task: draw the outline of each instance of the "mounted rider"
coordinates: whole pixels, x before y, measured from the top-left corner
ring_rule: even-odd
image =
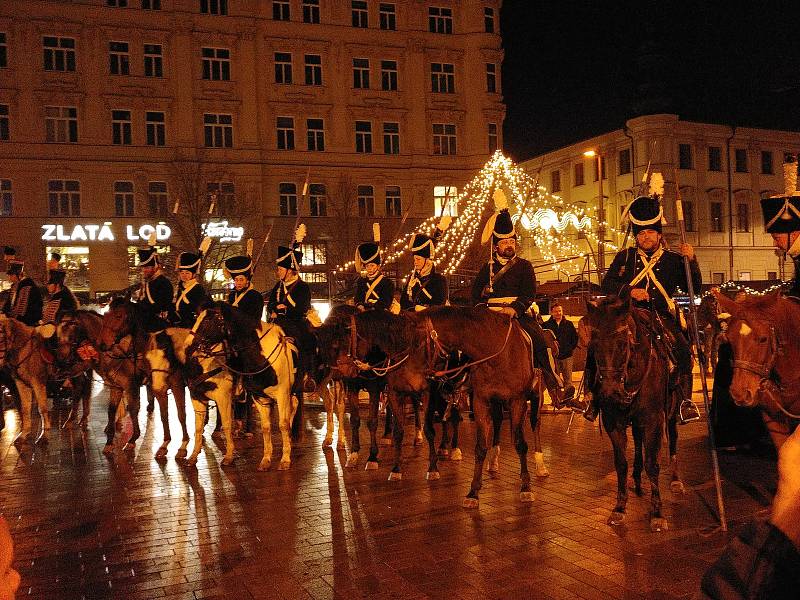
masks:
[[[34,326],[38,324],[42,317],[43,301],[41,293],[37,285],[24,271],[24,262],[11,259],[8,264],[7,275],[12,284],[11,292],[2,311],[6,315],[17,319],[27,325]]]
[[[261,320],[264,307],[264,300],[262,294],[255,289],[252,283],[253,271],[254,266],[249,250],[247,255],[232,256],[224,261],[226,275],[233,279],[234,288],[228,295],[227,302],[237,308],[256,319]],[[252,242],[248,241],[248,249]]]
[[[450,223],[450,216],[445,216],[440,221],[432,237],[422,234],[414,234],[409,247],[414,260],[414,268],[406,284],[400,297],[401,310],[409,311],[421,311],[431,306],[443,305],[447,303],[449,295],[447,279],[436,271],[433,261],[436,243]]]
[[[47,285],[49,298],[44,307],[42,319],[43,324],[51,323],[56,324],[59,322],[63,314],[77,310],[79,307],[79,303],[77,299],[70,289],[65,285],[66,271],[59,269],[50,269]]]
[[[210,245],[211,239],[207,237],[202,240],[198,252],[182,252],[179,256],[176,268],[179,276],[179,280],[170,317],[170,321],[176,326],[191,329],[194,325],[203,303],[207,302],[209,297],[205,289],[198,279],[197,275],[201,267],[203,259]]]
[[[155,234],[149,238],[148,247],[136,249],[143,280],[139,289],[135,294],[137,302],[142,308],[144,330],[151,333],[163,330],[166,326],[166,320],[172,307],[173,291],[172,284],[163,272],[157,252]]]
[[[790,257],[794,264],[795,276],[785,295],[800,299],[800,190],[797,190],[797,163],[792,156],[784,165],[785,194],[761,199],[761,206],[764,219],[765,231],[772,236],[774,245],[778,252],[784,253]]]
[[[483,230],[482,244],[492,241],[491,260],[479,270],[472,289],[472,300],[477,305],[487,305],[489,309],[517,318],[523,329],[531,338],[535,357],[555,407],[570,406],[579,410],[584,408],[574,397],[575,391],[570,382],[563,382],[556,372],[553,355],[545,339],[545,334],[535,318],[529,316],[528,311],[534,301],[537,283],[532,263],[516,254],[516,234],[503,191],[497,190],[494,195],[496,208],[500,210],[491,216]]]
[[[280,326],[288,336],[294,339],[298,349],[302,374],[312,375],[314,365],[315,339],[310,330],[309,315],[317,315],[312,309],[310,286],[299,275],[302,258],[301,243],[305,236],[305,226],[300,224],[295,233],[294,239],[289,246],[278,246],[276,265],[276,276],[278,280],[267,296],[267,311],[271,321]],[[302,392],[303,379],[298,373],[296,391]]]
[[[383,274],[381,267],[382,258],[380,248],[380,227],[378,223],[373,223],[373,241],[361,243],[357,248],[355,256],[355,267],[357,272],[364,273],[357,281],[355,290],[354,303],[360,310],[373,309],[391,310],[393,304],[395,287],[394,282]]]
[[[685,316],[672,298],[678,290],[687,290],[688,286],[683,257],[689,258],[693,289],[700,290],[702,282],[701,272],[692,245],[682,243],[677,252],[666,249],[662,233],[663,209],[657,197],[639,196],[631,203],[626,212],[636,242],[636,246],[627,248],[617,253],[601,284],[602,292],[608,295],[618,295],[626,285],[631,288],[630,294],[635,307],[651,309],[656,313],[674,341],[672,351],[677,370],[670,381],[677,383],[683,378],[687,380],[688,389],[683,390],[683,399],[679,408],[680,422],[685,423],[699,419],[699,412],[691,397],[692,368],[693,362],[691,350],[686,334]],[[589,390],[594,377],[594,363],[587,357],[586,388],[590,403],[584,416],[589,420],[597,418],[598,410]]]

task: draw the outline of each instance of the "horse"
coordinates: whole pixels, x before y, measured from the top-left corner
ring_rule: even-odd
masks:
[[[775,446],[778,450],[800,420],[800,375],[796,366],[800,363],[800,304],[793,300],[781,297],[778,292],[760,297],[751,297],[739,302],[732,301],[720,293],[716,297],[723,310],[732,316],[724,339],[731,345],[733,352],[733,375],[730,387],[731,396],[737,405],[751,407],[758,405],[762,410],[762,416]]]
[[[337,398],[336,405],[332,401],[330,406],[340,411],[340,433],[341,431],[341,416],[346,406],[349,410],[352,433],[351,447],[347,457],[346,467],[353,468],[358,464],[360,449],[360,429],[361,422],[358,392],[364,388],[369,394],[369,418],[367,423],[370,436],[370,450],[364,470],[374,470],[378,468],[378,447],[377,434],[379,406],[381,395],[386,386],[385,377],[376,375],[374,371],[364,370],[360,371],[345,359],[348,353],[350,337],[349,333],[350,319],[360,313],[359,309],[352,305],[342,304],[332,308],[324,324],[314,332],[317,339],[318,357],[320,364],[327,368],[329,377],[334,381],[340,381],[346,396],[346,403]],[[326,403],[329,427],[326,439],[332,432],[333,414]],[[370,356],[368,360],[381,360],[380,352],[375,356]]]
[[[140,305],[122,298],[115,298],[109,305],[108,311],[102,316],[101,326],[94,339],[100,357],[98,372],[117,394],[112,394],[109,409],[109,422],[106,428],[107,440],[104,453],[113,452],[114,420],[118,403],[124,392],[128,399],[128,410],[133,426],[131,436],[124,446],[124,451],[132,450],[140,435],[138,416],[140,399],[138,389],[150,379],[150,366],[144,357],[150,339],[142,324],[144,320]],[[169,389],[173,394],[182,431],[182,441],[175,458],[179,460],[186,458],[188,444],[190,439],[186,423],[185,383],[179,370],[169,372]],[[155,459],[160,460],[166,457],[171,438],[168,409],[168,396],[164,388],[155,393],[158,402],[164,435],[163,441],[155,454]]]
[[[718,359],[718,353],[722,328],[719,316],[721,312],[715,296],[711,294],[705,294],[697,308],[697,317],[698,331],[702,334],[703,342],[703,348],[706,364],[706,372],[711,374],[716,367]]]
[[[218,345],[223,344],[225,349],[224,367],[231,373],[242,377],[242,383],[246,390],[253,393],[260,418],[263,438],[263,456],[258,466],[259,472],[269,469],[272,463],[271,410],[273,403],[277,406],[279,427],[282,439],[282,454],[278,470],[288,470],[291,464],[291,441],[299,439],[302,433],[302,405],[292,393],[295,374],[295,352],[287,337],[279,326],[254,319],[238,309],[224,302],[213,302],[200,312],[193,328],[194,337],[187,350],[187,354],[198,358],[216,356]]]
[[[627,428],[631,425],[636,448],[633,474],[636,494],[642,496],[641,477],[642,464],[640,448],[644,453],[644,468],[651,483],[651,503],[650,524],[651,532],[667,529],[667,521],[663,516],[659,485],[659,470],[658,455],[660,451],[666,406],[670,402],[669,383],[669,365],[665,349],[658,344],[657,335],[660,329],[653,312],[632,307],[629,296],[611,297],[588,303],[585,325],[590,337],[589,344],[597,366],[595,382],[589,382],[601,411],[603,424],[612,443],[617,480],[617,497],[615,506],[608,520],[609,525],[618,525],[624,521],[627,501],[627,484],[628,464],[626,456]]]
[[[181,370],[183,380],[187,383],[195,415],[195,436],[192,451],[186,458],[186,464],[195,465],[203,444],[203,430],[205,426],[209,400],[215,402],[220,414],[222,429],[226,442],[226,449],[222,464],[227,466],[233,463],[235,450],[232,432],[232,411],[233,377],[224,366],[224,362],[219,358],[224,352],[222,344],[210,348],[208,353],[196,352],[192,355],[187,355],[187,350],[195,334],[188,328],[169,327],[164,330],[150,335],[146,358],[150,364],[151,386],[157,395],[166,394],[171,385],[171,374]]]
[[[48,364],[45,358],[44,339],[35,329],[15,319],[0,315],[0,367],[8,370],[15,383],[20,397],[22,428],[15,441],[29,441],[33,436],[31,418],[31,411],[34,398],[41,420],[41,430],[35,439],[35,443],[47,443],[51,425],[46,392],[46,385],[48,374]]]

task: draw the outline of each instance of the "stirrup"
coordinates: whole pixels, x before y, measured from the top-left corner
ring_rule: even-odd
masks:
[[[679,409],[679,417],[681,424],[686,424],[690,422],[700,420],[700,414],[698,408],[692,400],[687,399],[681,402]]]

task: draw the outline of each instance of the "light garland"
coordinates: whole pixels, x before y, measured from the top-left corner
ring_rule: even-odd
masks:
[[[522,169],[498,150],[457,196],[447,201],[455,204],[457,216],[438,242],[435,263],[443,266],[443,274],[452,274],[458,269],[483,226],[485,212],[494,210],[493,191],[501,187],[506,193],[513,222],[519,221],[523,231],[517,233],[520,238],[529,237],[540,251],[545,262],[551,262],[554,270],[568,275],[580,272],[585,253],[571,238],[580,233],[589,241],[597,243],[597,220],[582,207],[574,206],[565,211],[561,197],[549,193]],[[417,228],[394,241],[383,253],[383,264],[394,263],[409,252],[409,243],[415,234],[433,235],[439,216],[431,216],[423,221]],[[349,261],[335,268],[339,273],[354,267],[354,261]],[[573,255],[575,259],[556,263],[558,259]],[[614,244],[606,241],[605,246],[610,249],[618,250]],[[606,222],[606,231],[612,233],[616,231]]]

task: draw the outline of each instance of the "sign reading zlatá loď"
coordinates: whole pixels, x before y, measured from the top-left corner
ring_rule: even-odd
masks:
[[[48,224],[42,225],[43,233],[41,237],[42,241],[60,241],[64,242],[91,241],[115,241],[114,224],[108,221],[101,224],[75,224],[69,233],[63,224]],[[145,224],[137,228],[133,225],[125,225],[127,241],[147,241],[154,232],[158,241],[165,241],[171,237],[171,228],[162,222],[155,225]]]

